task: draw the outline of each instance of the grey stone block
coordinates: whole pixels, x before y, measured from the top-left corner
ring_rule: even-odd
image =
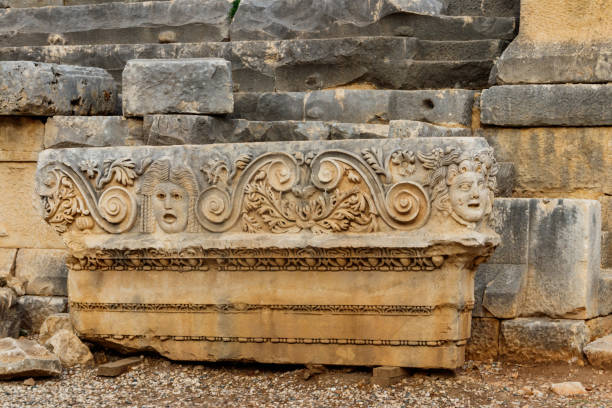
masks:
[[[439,15],[445,6],[443,2],[432,0],[423,0],[408,2],[399,2],[391,0],[381,0],[365,2],[356,2],[352,0],[307,0],[296,3],[289,3],[279,0],[243,0],[235,16],[230,29],[232,41],[302,38],[321,38],[375,35],[395,35],[442,40],[476,40],[490,38],[513,39],[515,24],[514,18],[477,17],[452,17]]]
[[[560,84],[556,85],[519,85],[497,86],[483,91],[481,98],[481,123],[502,126],[548,126],[552,125],[569,126],[603,126],[612,124],[612,111],[609,107],[612,99],[612,85],[598,84]]]
[[[92,115],[111,114],[115,112],[117,105],[117,94],[115,82],[108,72],[103,69],[22,61],[0,62],[0,115],[33,115],[42,116],[65,115]]]
[[[37,333],[39,330],[42,324],[48,316],[58,313],[63,313],[67,311],[67,297],[61,297],[37,296],[26,295],[18,298],[18,305],[22,319],[22,328],[30,333]]]
[[[497,180],[497,186],[496,197],[502,198],[505,197],[512,197],[514,189],[516,182],[516,167],[514,163],[508,162],[498,162],[499,168],[496,178]]]
[[[11,9],[0,15],[0,46],[23,46],[55,44],[108,44],[131,43],[157,43],[161,32],[172,30],[179,42],[223,41],[229,38],[229,22],[228,15],[231,5],[231,0],[173,0],[130,3],[119,2],[95,5],[48,7],[41,8]]]
[[[125,116],[142,116],[148,114],[169,113],[216,114],[232,113],[233,109],[233,102],[231,69],[229,61],[216,58],[206,59],[148,60],[132,60],[127,63],[123,73],[123,110]]]
[[[394,138],[430,137],[472,137],[472,130],[467,128],[452,128],[433,125],[422,122],[407,120],[394,120],[389,122],[389,137]]]
[[[484,290],[482,302],[483,308],[497,318],[514,318],[518,316],[520,312],[524,294],[528,272],[527,265],[497,264],[488,264],[481,267],[490,269],[489,274],[495,277],[488,282]]]
[[[129,118],[118,116],[75,117],[67,116],[56,116],[49,119],[45,125],[44,146],[48,148],[89,147],[126,146],[139,145],[144,144],[141,119]]]
[[[470,90],[460,89],[447,89],[434,91],[430,90],[410,91],[392,91],[389,102],[389,120],[406,119],[431,123],[439,125],[455,125],[470,126],[472,122],[472,109],[474,104],[475,92]]]
[[[500,320],[493,318],[472,318],[471,327],[471,335],[466,348],[466,359],[483,361],[486,360],[496,360],[499,352],[499,342]]]
[[[471,16],[505,16],[518,18],[520,10],[520,0],[446,0],[447,5],[444,13],[450,15]]]
[[[16,261],[15,276],[20,279],[26,282],[25,290],[27,295],[52,296],[67,296],[67,284],[68,270],[65,261],[67,255],[65,250],[41,249],[20,249],[18,253]]]
[[[306,94],[305,99],[305,118],[309,120],[332,121],[337,121],[353,123],[384,123],[388,122],[389,94],[374,90],[341,90],[312,92]]]
[[[608,335],[588,344],[584,349],[585,354],[590,364],[595,367],[606,369],[612,369],[612,335]]]
[[[488,262],[490,264],[505,264],[524,265],[528,263],[530,219],[530,209],[531,199],[513,198],[496,198],[494,204],[494,230],[502,236],[501,243],[497,248]]]
[[[501,347],[500,354],[502,358],[512,361],[531,363],[561,361],[565,362],[583,360],[582,350],[589,339],[588,328],[583,320],[553,320],[537,318],[518,318],[501,322],[501,337],[500,341]]]

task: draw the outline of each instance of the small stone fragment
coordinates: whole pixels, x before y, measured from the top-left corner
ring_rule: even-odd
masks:
[[[129,368],[142,362],[142,359],[138,357],[131,357],[122,359],[104,364],[98,366],[97,376],[115,377],[127,371]]]
[[[87,346],[81,342],[81,341],[72,330],[62,329],[64,330],[60,330],[45,342],[45,346],[51,349],[52,352],[58,356],[63,366],[68,367],[76,365],[86,365],[93,362],[93,356]]]
[[[588,394],[582,383],[578,382],[564,382],[562,383],[556,383],[551,385],[551,391],[561,396],[568,396],[583,395]]]
[[[396,383],[400,381],[404,378],[408,376],[408,372],[406,369],[399,367],[393,367],[384,366],[380,367],[375,367],[373,370],[372,383],[382,386],[389,386]]]
[[[24,378],[38,376],[55,376],[61,374],[61,364],[59,359],[45,348],[32,340],[24,339],[5,338],[0,340],[0,379]]]
[[[33,378],[29,378],[23,381],[24,386],[25,385],[30,386],[34,386],[35,384],[35,380]]]

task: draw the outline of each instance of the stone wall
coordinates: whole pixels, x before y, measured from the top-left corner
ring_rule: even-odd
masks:
[[[409,137],[485,136],[501,165],[497,207],[503,243],[491,261],[478,270],[469,357],[540,361],[581,359],[585,343],[610,332],[612,305],[612,138],[611,95],[608,32],[591,16],[606,13],[605,1],[585,2],[522,0],[518,32],[519,1],[491,0],[422,0],[403,7],[392,1],[369,2],[373,9],[356,6],[357,2],[324,0],[300,2],[297,9],[283,8],[277,0],[243,0],[233,20],[227,19],[231,1],[186,0],[112,3],[103,1],[5,1],[0,12],[0,61],[23,60],[103,68],[115,79],[115,99],[104,101],[101,93],[89,105],[86,93],[40,94],[48,83],[34,84],[20,107],[0,105],[0,189],[12,192],[0,201],[0,272],[20,298],[6,291],[7,314],[21,308],[24,330],[35,330],[34,304],[62,310],[61,298],[48,297],[65,295],[62,243],[42,221],[34,208],[22,206],[31,200],[36,153],[44,148],[193,144],[259,141],[280,141]],[[123,69],[130,59],[221,58],[231,62],[234,108],[232,113],[203,115],[141,113],[122,115],[121,102],[130,91],[121,85]],[[53,80],[43,75],[46,66],[29,67],[35,80]],[[554,32],[553,27],[571,27],[572,35]],[[551,17],[565,24],[549,24]],[[589,13],[574,13],[576,7]]]

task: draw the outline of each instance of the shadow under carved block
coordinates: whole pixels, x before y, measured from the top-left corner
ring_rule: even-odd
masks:
[[[93,341],[109,343],[129,349],[153,349],[170,358],[181,360],[254,360],[259,362],[405,366],[455,369],[463,363],[466,342],[469,337],[475,268],[489,257],[498,242],[498,235],[488,227],[498,167],[486,142],[480,138],[427,139],[367,140],[105,148],[47,150],[40,155],[37,189],[46,211],[45,218],[62,236],[70,251],[68,288],[71,316],[78,334]]]

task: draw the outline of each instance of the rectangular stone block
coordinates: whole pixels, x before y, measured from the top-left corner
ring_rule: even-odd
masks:
[[[6,281],[9,276],[14,276],[15,262],[17,251],[17,249],[4,248],[0,248],[0,286],[6,285]]]
[[[432,125],[427,123],[408,120],[394,120],[389,122],[389,137],[394,138],[434,137],[472,137],[472,130],[467,128],[452,128],[441,126]]]
[[[499,343],[500,321],[494,318],[473,318],[471,326],[471,336],[466,349],[466,359],[482,361],[491,360],[496,360],[499,352]]]
[[[166,113],[215,114],[233,113],[233,88],[230,62],[225,60],[217,58],[195,58],[193,59],[161,60],[129,60],[123,72],[123,112],[125,116],[143,116],[147,114]]]
[[[59,313],[63,313],[67,311],[67,305],[68,301],[66,297],[33,296],[29,295],[18,297],[18,305],[22,320],[22,329],[26,330],[29,334],[36,333],[40,330],[40,327],[48,316]]]
[[[68,270],[66,264],[66,251],[62,250],[36,249],[20,249],[16,261],[15,276],[25,282],[25,290],[27,295],[52,296],[67,296],[67,280]]]
[[[36,161],[38,153],[43,149],[43,141],[45,126],[43,122],[39,119],[23,117],[14,117],[0,116],[0,161]]]
[[[74,66],[22,61],[0,62],[0,115],[28,115],[43,116],[66,115],[95,115],[114,114],[117,108],[117,90],[115,82],[109,73],[99,68]]]
[[[143,135],[142,120],[133,118],[124,118],[120,116],[96,116],[90,117],[56,116],[49,119],[45,125],[44,140],[44,148],[90,147],[105,147],[139,145],[144,144]]]
[[[39,201],[33,201],[36,163],[0,162],[0,189],[3,193],[0,197],[0,248],[64,248],[63,242],[53,231],[49,226],[40,219]]]
[[[481,123],[499,126],[607,126],[612,124],[612,112],[609,108],[609,102],[612,98],[612,85],[602,84],[557,84],[553,85],[515,85],[495,86],[483,91],[481,98]]]
[[[486,138],[495,150],[497,159],[501,162],[511,162],[515,164],[516,174],[515,194],[523,196],[566,196],[579,192],[581,197],[597,198],[604,194],[612,195],[612,155],[612,127],[574,128],[556,128],[547,127],[543,128],[512,129],[506,128],[490,128],[475,133]]]
[[[501,321],[500,356],[504,359],[515,362],[524,363],[537,363],[544,362],[548,363],[556,361],[567,362],[583,360],[583,348],[589,340],[589,331],[584,321],[580,320],[553,320],[538,318],[520,318]]]

